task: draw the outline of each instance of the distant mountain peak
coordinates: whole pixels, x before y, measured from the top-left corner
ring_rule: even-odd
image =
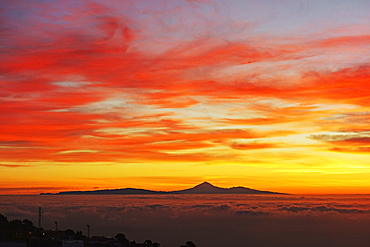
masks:
[[[163,191],[154,191],[142,189],[129,188],[119,189],[98,190],[94,191],[68,191],[55,193],[59,195],[66,194],[119,194],[126,195],[149,194],[281,194],[281,193],[266,191],[261,191],[243,187],[239,186],[238,187],[226,188],[217,187],[206,181],[195,186],[191,188],[182,190],[165,192]]]
[[[210,183],[206,181],[204,181],[204,182],[196,186],[209,186],[216,187]]]
[[[205,190],[210,189],[220,189],[220,187],[215,186],[210,183],[206,181],[193,187],[193,189],[201,189]]]

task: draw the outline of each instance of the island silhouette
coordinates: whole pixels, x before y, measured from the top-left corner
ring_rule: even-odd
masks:
[[[164,194],[286,194],[284,193],[257,190],[239,186],[238,187],[224,188],[219,187],[215,186],[208,182],[204,182],[191,188],[182,190],[172,191],[157,191],[142,189],[133,188],[111,189],[104,190],[82,191],[64,191],[56,193],[42,193],[39,195],[71,195],[96,194],[100,195],[105,194],[130,195],[141,195]]]

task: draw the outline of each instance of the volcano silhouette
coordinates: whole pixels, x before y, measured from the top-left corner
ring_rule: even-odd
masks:
[[[191,188],[182,190],[174,191],[156,191],[141,189],[132,188],[116,189],[101,190],[87,191],[68,191],[60,192],[55,194],[47,193],[41,193],[41,195],[65,195],[88,194],[95,194],[99,195],[106,194],[134,195],[157,194],[285,194],[283,193],[256,190],[248,188],[242,187],[223,188],[215,186],[207,182],[204,182]]]
[[[177,194],[272,194],[279,194],[281,193],[267,191],[263,191],[251,189],[249,188],[241,187],[223,188],[215,186],[207,182],[204,182],[192,188],[183,190],[175,191],[174,191],[170,193]]]

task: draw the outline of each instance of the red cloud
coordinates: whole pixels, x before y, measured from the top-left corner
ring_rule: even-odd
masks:
[[[143,46],[150,50],[155,41],[147,39],[140,29],[142,20],[131,20],[118,12],[99,5],[78,5],[74,9],[69,9],[70,13],[57,18],[53,14],[51,5],[40,6],[40,19],[35,18],[23,24],[19,21],[0,30],[2,37],[7,40],[0,64],[2,75],[0,83],[1,94],[0,126],[4,131],[0,137],[0,141],[10,141],[23,140],[28,141],[0,151],[2,159],[8,161],[14,160],[113,161],[123,158],[150,160],[175,160],[179,157],[190,160],[210,160],[215,158],[213,154],[172,154],[176,151],[207,148],[225,144],[219,140],[240,139],[253,139],[294,133],[294,130],[286,130],[263,132],[236,130],[215,130],[206,126],[200,127],[191,124],[191,120],[201,119],[190,110],[188,115],[183,114],[177,109],[224,102],[238,103],[255,102],[239,112],[241,117],[226,118],[235,112],[230,106],[221,117],[209,117],[210,123],[228,125],[268,125],[295,122],[319,122],[319,118],[332,112],[315,109],[313,105],[322,103],[368,105],[369,66],[360,66],[325,72],[300,67],[300,79],[297,83],[285,85],[283,75],[277,71],[269,71],[262,68],[264,63],[276,64],[293,61],[298,64],[308,57],[314,43],[320,49],[345,45],[365,45],[370,36],[331,38],[303,43],[274,45],[274,41],[248,42],[244,40],[232,41],[200,36],[189,37],[186,41],[171,44],[171,39],[161,52],[144,52]],[[250,72],[243,76],[234,74],[221,82],[214,73],[240,65],[247,66],[254,63],[259,72]],[[267,99],[271,101],[281,100],[288,104],[306,103],[299,106],[272,107],[258,101]],[[123,100],[119,106],[107,106],[102,103],[113,99]],[[259,112],[260,117],[243,118],[244,111]],[[256,148],[272,148],[275,144],[264,143],[252,146]],[[136,134],[109,130],[111,127],[120,130],[136,129]],[[232,145],[236,149],[251,149],[249,144]],[[65,79],[78,76],[78,80],[69,82]],[[272,72],[276,72],[276,77],[263,77]],[[22,5],[20,10],[27,12],[28,7]],[[286,64],[287,71],[291,68]]]

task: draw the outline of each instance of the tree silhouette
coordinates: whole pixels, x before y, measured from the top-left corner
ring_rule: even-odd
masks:
[[[34,225],[33,222],[27,219],[24,219],[22,222],[22,223],[24,230],[28,230],[30,231],[34,229]]]
[[[191,241],[189,241],[186,243],[186,247],[196,247],[196,245]]]
[[[74,236],[75,234],[74,230],[70,229],[66,229],[68,230],[65,230],[65,234],[69,236]]]
[[[124,246],[129,246],[129,241],[124,234],[120,233],[118,233],[115,237],[115,239],[119,242]]]
[[[196,246],[192,241],[188,241],[187,240],[186,245],[182,245],[179,247],[196,247]]]
[[[9,222],[7,218],[8,217],[3,216],[5,215],[0,214],[0,230],[4,230],[7,229]]]
[[[152,246],[152,241],[150,240],[146,240],[144,243],[144,245]]]

